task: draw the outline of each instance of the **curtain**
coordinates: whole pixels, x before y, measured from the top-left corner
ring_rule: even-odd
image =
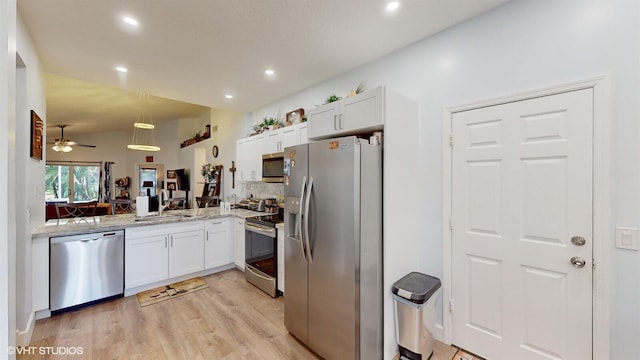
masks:
[[[104,165],[104,169],[102,175],[103,181],[103,185],[102,202],[107,203],[110,201],[111,197],[111,189],[110,187],[111,181],[112,165],[115,163],[113,162],[106,161]]]

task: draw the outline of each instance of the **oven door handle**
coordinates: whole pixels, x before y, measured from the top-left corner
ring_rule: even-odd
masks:
[[[246,264],[246,270],[248,270],[254,275],[262,279],[269,281],[273,281],[273,278],[268,277],[263,275],[255,268],[252,265]]]
[[[309,214],[311,194],[313,186],[313,178],[314,177],[310,176],[305,199],[304,224],[304,233],[306,234],[305,239],[305,243],[307,250],[307,257],[310,265],[313,261],[312,256],[312,252],[310,244],[309,221]]]
[[[302,218],[304,217],[303,208],[305,191],[307,183],[307,179],[306,176],[303,176],[302,184],[300,194],[299,210],[298,213],[296,227],[299,231],[300,237],[300,243],[304,262],[307,263],[307,259],[306,250],[304,242],[304,235],[302,227],[302,222],[303,222]]]
[[[245,230],[246,230],[266,236],[273,238],[276,237],[276,228],[273,228],[257,225],[252,224],[247,222],[246,224],[245,222]]]

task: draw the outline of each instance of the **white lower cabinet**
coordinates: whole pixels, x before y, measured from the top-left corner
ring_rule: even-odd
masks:
[[[32,246],[32,306],[34,311],[49,310],[49,251],[50,241],[48,236],[40,236],[33,239]]]
[[[244,230],[245,220],[243,219],[235,219],[234,227],[235,239],[235,258],[234,262],[237,267],[244,271],[245,265],[245,228]]]
[[[205,236],[204,255],[205,259],[204,264],[205,269],[209,269],[233,263],[234,261],[234,238],[231,232],[231,227],[233,223],[233,219],[229,218],[220,218],[222,219],[206,220],[205,223]]]
[[[126,238],[125,243],[125,288],[132,288],[167,279],[168,277],[168,235],[156,235],[132,239]]]
[[[204,238],[204,234],[202,230],[193,230],[169,235],[169,278],[176,277],[204,270],[204,259],[203,254]]]
[[[200,271],[204,269],[204,224],[200,221],[171,224],[153,225],[129,228],[125,229],[125,288],[129,289],[183,275]]]

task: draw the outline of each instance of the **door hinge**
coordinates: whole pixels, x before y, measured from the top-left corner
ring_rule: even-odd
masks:
[[[453,148],[454,142],[453,138],[453,134],[450,134],[449,139],[449,143],[451,148]]]
[[[596,263],[595,258],[592,258],[592,270],[595,270],[596,268]]]
[[[453,226],[452,219],[450,216],[449,221],[449,228],[451,232],[453,230]]]
[[[451,313],[453,312],[455,307],[454,308],[454,303],[453,299],[450,299],[449,302],[449,312]]]

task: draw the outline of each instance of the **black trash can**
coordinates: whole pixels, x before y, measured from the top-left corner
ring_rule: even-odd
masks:
[[[434,340],[432,333],[426,328],[425,317],[430,323],[429,325],[432,329],[435,325],[436,306],[436,293],[441,287],[440,279],[417,272],[411,272],[393,284],[394,303],[396,326],[396,339],[399,347],[400,359],[421,360],[429,359],[433,352]]]

